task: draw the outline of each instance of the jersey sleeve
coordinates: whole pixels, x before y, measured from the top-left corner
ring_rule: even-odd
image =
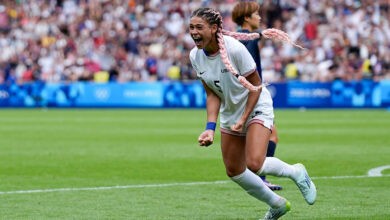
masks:
[[[239,43],[235,47],[232,51],[232,59],[234,62],[239,74],[243,76],[247,76],[254,72],[256,69],[256,64],[253,58],[247,49],[243,44]]]
[[[190,53],[189,57],[190,59],[191,64],[196,73],[198,78],[200,77],[199,69],[195,60],[195,56],[196,52],[192,50]]]

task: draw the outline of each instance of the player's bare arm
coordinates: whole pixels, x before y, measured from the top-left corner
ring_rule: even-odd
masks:
[[[208,87],[204,81],[202,81],[203,86],[205,89],[207,97],[206,99],[207,113],[207,123],[212,122],[216,123],[218,117],[220,105],[221,102],[219,97]],[[206,147],[212,144],[214,139],[214,130],[210,129],[207,129],[199,136],[198,141],[201,147],[202,146],[206,146]]]

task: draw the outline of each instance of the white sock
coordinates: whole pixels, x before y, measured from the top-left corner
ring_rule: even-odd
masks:
[[[259,175],[271,175],[281,177],[287,177],[293,179],[295,174],[295,170],[294,166],[288,164],[275,157],[266,157],[266,158],[261,169],[256,173]]]
[[[249,170],[247,168],[244,172],[236,176],[231,177],[231,179],[243,188],[247,193],[251,195],[257,199],[266,203],[273,208],[277,208],[280,207],[283,203],[284,199],[272,191],[266,186],[264,184],[260,177],[255,174]]]

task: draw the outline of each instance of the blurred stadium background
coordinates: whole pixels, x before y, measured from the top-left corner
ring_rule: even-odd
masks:
[[[149,1],[121,0],[106,1],[68,0],[51,0],[13,1],[2,1],[0,8],[0,106],[47,106],[70,107],[100,106],[117,107],[205,107],[203,91],[189,62],[188,53],[194,45],[187,31],[190,13],[198,7],[205,6],[217,8],[224,15],[224,28],[231,30],[238,29],[231,20],[231,11],[236,1],[171,1],[153,0]],[[264,81],[271,82],[276,107],[297,107],[301,106],[316,107],[385,107],[390,105],[390,47],[389,0],[373,1],[345,0],[320,1],[293,0],[260,1],[264,28],[271,27],[282,29],[291,35],[293,39],[308,49],[301,51],[289,45],[266,41],[261,52]]]
[[[205,124],[205,94],[189,62],[188,54],[194,45],[188,33],[189,16],[194,9],[204,6],[216,8],[223,14],[225,29],[234,30],[238,28],[231,20],[231,10],[237,1],[185,0],[0,0],[0,162],[0,219],[257,219],[265,213],[266,207],[243,193],[225,175],[220,153],[218,133],[214,146],[205,149],[197,147],[196,141]],[[302,162],[306,164],[318,187],[319,199],[315,206],[308,208],[291,182],[276,178],[271,180],[284,186],[282,194],[292,202],[293,209],[285,219],[390,219],[390,138],[390,4],[389,0],[260,0],[263,28],[275,27],[285,31],[308,50],[298,50],[286,44],[265,41],[261,51],[264,80],[271,83],[269,88],[273,95],[280,140],[276,155],[289,163]],[[381,172],[368,176],[368,171],[379,167]]]

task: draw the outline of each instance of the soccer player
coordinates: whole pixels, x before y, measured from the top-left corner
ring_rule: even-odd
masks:
[[[290,165],[274,157],[265,157],[274,117],[271,97],[269,92],[262,84],[253,59],[244,45],[237,40],[225,34],[248,39],[259,36],[259,34],[250,35],[225,31],[222,27],[222,18],[219,12],[210,8],[199,8],[192,13],[190,21],[190,34],[196,45],[190,52],[190,60],[205,89],[207,97],[207,121],[206,130],[200,134],[198,141],[201,146],[210,146],[213,142],[216,123],[220,112],[221,149],[227,175],[253,197],[268,204],[270,208],[264,219],[277,219],[287,213],[290,209],[290,203],[284,198],[276,194],[265,185],[258,175],[271,175],[291,178],[295,182],[308,204],[314,204],[316,197],[316,187],[309,177],[305,167],[301,164]],[[278,38],[282,33],[274,30],[266,31],[261,33]]]
[[[246,2],[241,2],[235,5],[232,12],[232,20],[242,29],[238,32],[245,33],[251,33],[259,29],[260,25],[261,18],[259,14],[259,6],[257,2],[251,1],[244,1]],[[251,40],[247,40],[241,41],[245,46],[248,50],[256,63],[257,71],[259,74],[261,81],[262,79],[262,75],[261,60],[259,46],[259,39],[255,39]],[[276,146],[278,141],[278,136],[275,124],[273,125],[271,134],[269,139],[266,157],[273,157],[275,153]],[[260,176],[266,185],[272,190],[282,190],[282,187],[271,183],[266,180],[266,176]]]

